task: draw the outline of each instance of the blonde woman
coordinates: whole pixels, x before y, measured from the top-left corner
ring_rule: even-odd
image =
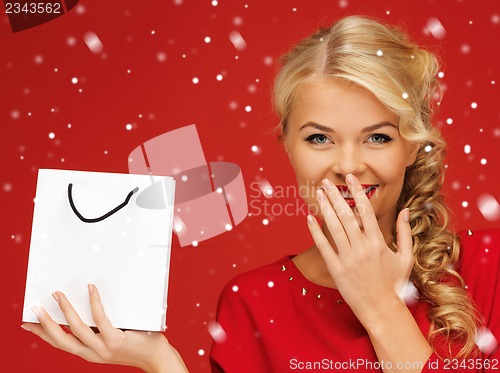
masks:
[[[458,272],[461,248],[467,257],[467,246],[482,246],[481,234],[469,236],[461,243],[457,235],[447,229],[448,213],[440,192],[443,180],[444,142],[439,132],[431,123],[434,101],[439,89],[436,79],[438,64],[434,55],[418,47],[400,30],[363,17],[347,17],[305,39],[284,56],[274,86],[274,104],[279,117],[281,137],[301,190],[307,190],[303,198],[317,217],[309,215],[306,222],[316,245],[297,255],[290,255],[271,264],[236,277],[224,289],[219,300],[217,319],[226,337],[213,343],[210,359],[213,372],[282,372],[294,370],[345,370],[398,372],[447,371],[500,369],[498,358],[492,350],[484,354],[476,347],[475,338],[482,321],[491,320],[494,292],[476,306],[489,315],[481,320]],[[57,291],[54,296],[65,315],[74,335],[66,334],[43,309],[35,309],[41,324],[23,324],[26,328],[53,345],[92,361],[136,366],[151,372],[187,371],[182,359],[161,333],[147,333],[115,330],[106,317],[95,286],[89,285],[90,300],[99,335],[83,324],[63,294]],[[416,290],[412,301],[404,302],[403,293],[410,283]],[[478,270],[487,273],[483,267],[468,266],[466,272],[471,279]],[[499,265],[497,249],[490,257],[489,265]],[[500,238],[489,232],[491,248]],[[489,279],[496,285],[496,276]]]

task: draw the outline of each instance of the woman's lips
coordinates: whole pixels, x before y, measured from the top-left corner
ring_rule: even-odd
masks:
[[[340,192],[343,196],[349,207],[355,207],[355,202],[352,195],[349,190],[347,186],[343,185],[337,185],[337,187]],[[363,188],[368,199],[374,194],[377,189],[379,185],[373,184],[361,184],[362,188]]]

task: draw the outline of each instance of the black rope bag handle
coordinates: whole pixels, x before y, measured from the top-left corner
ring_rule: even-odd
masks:
[[[134,188],[127,196],[124,202],[119,205],[110,211],[100,217],[94,218],[86,218],[82,216],[75,206],[73,200],[72,193],[72,189],[73,185],[71,182],[68,186],[68,197],[70,205],[73,211],[78,218],[82,221],[86,223],[93,223],[101,221],[107,218],[115,213],[127,205],[131,198],[133,194],[137,192],[139,189],[138,187]]]

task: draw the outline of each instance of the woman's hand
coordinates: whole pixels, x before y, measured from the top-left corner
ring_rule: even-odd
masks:
[[[325,192],[318,190],[317,197],[324,220],[335,244],[337,250],[333,249],[318,223],[312,216],[308,216],[309,228],[312,236],[327,265],[329,272],[340,292],[358,318],[363,324],[373,322],[385,311],[384,307],[389,307],[399,300],[397,296],[407,283],[414,263],[411,232],[408,220],[408,209],[401,211],[396,221],[397,241],[397,252],[395,253],[389,248],[380,229],[371,204],[358,181],[353,175],[347,175],[346,180],[350,191],[354,198],[357,210],[356,215],[346,202],[337,188],[329,180],[324,180],[323,185]],[[360,224],[356,219],[357,214]]]
[[[37,306],[32,309],[41,324],[24,323],[22,327],[38,336],[53,346],[70,353],[77,355],[90,362],[105,363],[134,366],[149,372],[188,372],[179,354],[168,342],[164,335],[159,332],[123,331],[112,326],[104,311],[96,286],[88,284],[89,296],[93,319],[100,333],[95,333],[90,327],[84,324],[64,294],[56,291],[53,296],[65,316],[72,333],[67,333],[53,320],[43,308]]]

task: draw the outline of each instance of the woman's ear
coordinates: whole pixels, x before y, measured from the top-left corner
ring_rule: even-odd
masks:
[[[411,166],[416,160],[417,155],[420,147],[420,143],[410,143],[409,146],[410,151],[407,164],[407,167]]]

